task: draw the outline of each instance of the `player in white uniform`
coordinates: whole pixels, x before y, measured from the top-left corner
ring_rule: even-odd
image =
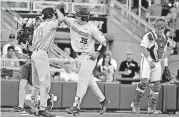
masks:
[[[101,109],[100,114],[103,114],[106,110],[107,106],[110,102],[110,100],[103,95],[103,94],[96,83],[95,79],[94,81],[93,71],[95,67],[97,60],[98,55],[99,57],[99,52],[95,52],[95,41],[98,41],[101,45],[99,46],[107,46],[106,42],[107,42],[103,34],[90,22],[88,22],[89,20],[90,13],[89,9],[85,7],[80,7],[76,13],[76,18],[72,18],[64,17],[64,22],[69,26],[71,39],[71,45],[73,49],[77,54],[77,59],[79,67],[79,78],[77,82],[77,87],[76,96],[72,107],[67,110],[67,113],[75,115],[79,115],[80,106],[82,99],[84,96],[88,87],[89,86],[97,97],[101,105]]]
[[[58,19],[56,19],[56,17],[55,12],[53,8],[49,7],[50,8],[44,8],[42,11],[42,17],[43,21],[34,31],[33,39],[32,43],[33,53],[31,57],[32,67],[32,82],[33,86],[32,93],[33,104],[32,111],[33,113],[35,110],[36,115],[40,116],[49,117],[54,117],[55,115],[49,113],[45,110],[47,106],[48,93],[49,93],[51,87],[50,69],[48,57],[48,53],[53,43],[55,34],[56,33],[56,29],[61,23],[60,17],[62,16],[61,12],[57,9],[56,11],[58,16]],[[39,112],[36,107],[37,102],[37,98],[38,92],[40,89],[40,105]]]
[[[155,30],[145,34],[142,41],[140,45],[142,48],[143,54],[142,52],[141,68],[140,66],[141,72],[141,82],[138,84],[136,89],[134,93],[133,101],[131,105],[132,109],[135,113],[139,113],[140,112],[139,103],[142,97],[146,87],[149,86],[150,88],[150,92],[148,104],[148,113],[152,113],[156,114],[161,112],[157,110],[156,109],[156,105],[158,98],[159,93],[161,86],[161,82],[160,84],[162,72],[161,66],[161,62],[163,61],[164,67],[167,68],[168,68],[167,48],[167,46],[171,46],[174,47],[175,43],[164,34],[164,32],[167,27],[167,23],[162,19],[157,19],[154,24],[154,28]],[[150,87],[149,85],[150,83]]]

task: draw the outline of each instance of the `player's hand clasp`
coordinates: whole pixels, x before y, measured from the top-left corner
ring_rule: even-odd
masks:
[[[97,59],[100,53],[98,52],[96,52],[94,53],[90,55],[89,55],[91,60],[94,61]]]

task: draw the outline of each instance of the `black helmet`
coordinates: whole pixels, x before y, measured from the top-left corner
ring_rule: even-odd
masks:
[[[55,10],[51,7],[46,7],[48,8],[44,8],[42,11],[42,16],[43,20],[48,19],[46,18],[50,19],[54,16],[52,15],[55,14]]]
[[[89,21],[90,11],[87,7],[81,7],[77,10],[76,11],[76,15],[77,17],[81,17],[81,20],[84,21]]]

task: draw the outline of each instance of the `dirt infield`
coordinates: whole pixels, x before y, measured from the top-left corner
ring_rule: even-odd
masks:
[[[179,114],[157,114],[159,115],[148,114],[144,111],[140,114],[139,115],[135,114],[130,111],[120,111],[112,113],[113,112],[106,112],[105,114],[101,115],[99,115],[98,111],[90,112],[92,111],[87,111],[85,112],[80,112],[79,118],[80,117],[139,117],[137,116],[142,117],[179,117]],[[13,109],[11,108],[1,108],[1,116],[4,117],[34,117],[34,116],[23,113],[13,112]],[[73,116],[68,114],[63,110],[53,110],[49,113],[52,113],[56,115],[58,116],[56,117],[71,117]]]

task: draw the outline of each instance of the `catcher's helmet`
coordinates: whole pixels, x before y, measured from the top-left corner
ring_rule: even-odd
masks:
[[[77,17],[81,17],[82,22],[83,21],[87,21],[88,22],[89,21],[90,11],[87,7],[81,7],[77,10],[76,11],[76,15]]]
[[[42,10],[42,19],[44,20],[48,18],[50,19],[54,16],[52,15],[55,14],[55,12],[53,8],[49,7],[45,8]]]
[[[154,29],[155,28],[159,30],[168,28],[167,22],[163,19],[161,18],[162,19],[158,19],[153,22]]]

